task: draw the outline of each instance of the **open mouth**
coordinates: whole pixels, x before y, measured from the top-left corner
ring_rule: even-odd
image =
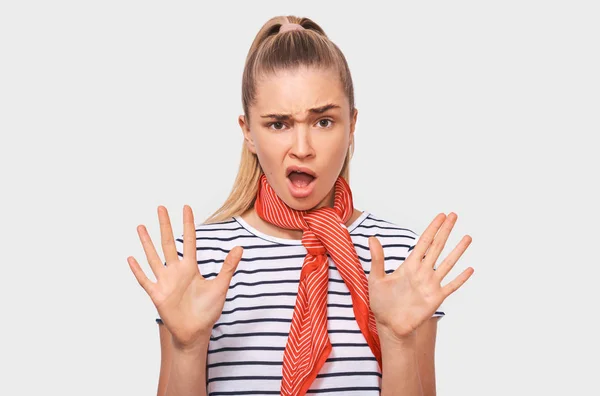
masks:
[[[314,176],[304,172],[298,171],[292,171],[292,172],[288,174],[288,177],[291,182],[295,187],[300,188],[304,188],[308,186],[315,178]]]
[[[287,167],[287,176],[290,193],[294,198],[306,198],[311,194],[315,186],[316,174],[311,170],[307,168],[295,166]]]

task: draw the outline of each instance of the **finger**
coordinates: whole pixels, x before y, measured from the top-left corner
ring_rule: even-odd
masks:
[[[241,246],[236,246],[228,253],[225,259],[217,278],[225,282],[228,286],[235,271],[242,257],[243,249]]]
[[[184,230],[184,234],[183,238],[184,242],[183,250],[184,258],[189,257],[194,259],[189,262],[196,263],[197,251],[195,226],[193,213],[191,207],[187,205],[184,205],[183,214]]]
[[[379,241],[376,237],[368,237],[369,248],[371,253],[371,268],[369,276],[369,279],[379,279],[385,276],[384,259],[384,252],[382,246]]]
[[[154,284],[146,275],[140,267],[136,259],[130,256],[127,259],[129,265],[132,271],[138,282],[146,292],[146,293],[150,295],[150,291]]]
[[[444,222],[439,230],[436,235],[433,242],[423,260],[423,266],[430,269],[434,267],[441,253],[444,248],[447,241],[449,235],[455,224],[457,219],[457,215],[452,211],[446,218]]]
[[[472,241],[472,239],[470,236],[466,235],[459,243],[441,263],[436,270],[436,275],[440,280],[444,278],[451,270],[454,266],[458,260],[463,254]]]
[[[148,262],[150,266],[152,271],[158,280],[160,273],[163,269],[163,265],[162,261],[157,252],[149,235],[145,226],[141,225],[137,227],[138,234],[140,239]]]
[[[433,268],[443,250],[449,235],[458,217],[455,212],[450,212],[442,224],[441,228],[438,231],[427,253],[423,259],[423,266],[426,268]]]
[[[179,259],[176,248],[174,238],[173,232],[170,220],[167,209],[163,206],[159,206],[158,209],[159,225],[160,223],[161,241],[162,247],[166,263],[173,262]]]
[[[465,270],[456,278],[443,287],[442,288],[442,292],[444,296],[444,300],[446,298],[460,288],[470,277],[474,272],[474,268],[470,267]]]
[[[410,255],[411,257],[414,256],[417,258],[419,263],[423,260],[425,253],[429,254],[428,250],[434,240],[436,234],[440,227],[444,222],[447,216],[443,213],[439,213],[425,230],[419,238],[417,243]]]

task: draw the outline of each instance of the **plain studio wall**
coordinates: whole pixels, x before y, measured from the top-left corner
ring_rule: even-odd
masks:
[[[594,389],[599,329],[594,318],[598,302],[598,194],[600,111],[599,9],[596,2],[519,1],[393,2],[212,2],[205,6],[192,1],[172,3],[121,0],[98,2],[3,2],[0,8],[0,163],[2,171],[0,217],[2,269],[0,280],[2,393],[13,395],[53,394],[70,395],[150,395],[156,392],[160,355],[155,308],[130,271],[125,258],[133,255],[151,276],[135,227],[144,223],[160,247],[157,206],[167,206],[176,234],[182,235],[182,205],[190,204],[199,223],[223,202],[231,188],[238,167],[242,135],[236,119],[241,113],[241,75],[248,48],[261,25],[272,16],[290,14],[314,18],[346,55],[354,80],[358,115],[355,156],[351,164],[351,180],[356,206],[421,233],[438,213],[455,211],[459,218],[440,258],[440,262],[466,233],[474,240],[448,276],[448,282],[471,265],[476,271],[466,284],[444,302],[446,317],[439,322],[436,357],[438,395],[588,394]]]

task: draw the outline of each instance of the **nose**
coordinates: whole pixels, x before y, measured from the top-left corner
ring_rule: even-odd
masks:
[[[295,158],[302,159],[314,156],[315,152],[311,140],[310,131],[310,127],[306,127],[301,125],[294,129],[292,146],[290,150],[290,155]]]

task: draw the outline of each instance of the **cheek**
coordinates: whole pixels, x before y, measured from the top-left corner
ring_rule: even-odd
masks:
[[[281,163],[282,159],[285,155],[285,144],[277,139],[270,138],[266,139],[259,137],[254,140],[254,144],[257,156],[262,168],[265,173],[269,173],[275,171],[274,167],[277,167]]]
[[[350,141],[348,137],[344,137],[336,140],[335,144],[331,146],[328,155],[328,161],[330,165],[327,166],[328,172],[331,172],[331,178],[336,179],[343,166],[348,150]]]
[[[333,139],[326,144],[327,150],[327,156],[333,161],[339,161],[344,159],[346,155],[350,142],[348,137],[344,136],[340,136],[335,139]]]

